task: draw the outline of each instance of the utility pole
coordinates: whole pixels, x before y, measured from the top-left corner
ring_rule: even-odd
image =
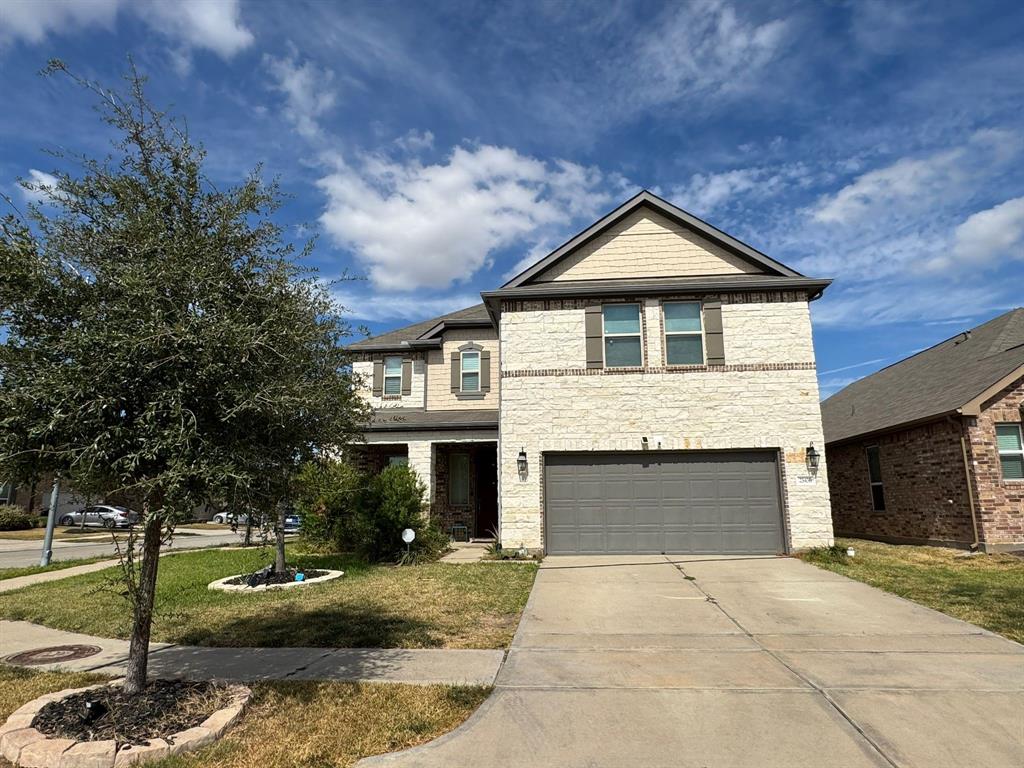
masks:
[[[52,553],[52,543],[58,504],[60,488],[60,483],[59,478],[55,475],[50,497],[50,503],[48,513],[46,530],[40,562],[40,566],[46,567],[50,564]]]

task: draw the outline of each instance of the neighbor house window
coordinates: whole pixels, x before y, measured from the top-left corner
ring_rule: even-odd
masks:
[[[383,391],[384,395],[401,395],[402,366],[402,358],[399,356],[389,356],[384,358],[384,387]]]
[[[883,485],[880,466],[880,455],[878,446],[871,446],[866,449],[872,505],[873,511],[885,511],[885,502]]]
[[[469,454],[463,453],[454,453],[449,455],[449,504],[453,506],[467,506],[469,502],[470,467]]]
[[[639,304],[609,304],[602,307],[604,343],[604,359],[605,367],[642,367],[642,351],[640,313]]]
[[[699,302],[668,302],[663,305],[665,337],[666,361],[668,365],[701,365],[704,361],[702,328],[701,319],[701,306]]]
[[[1003,480],[1024,480],[1024,434],[1022,425],[1016,423],[996,424],[997,443],[1002,472]]]
[[[14,486],[8,483],[0,484],[0,504],[6,504],[13,503],[14,499]]]
[[[461,392],[480,392],[480,351],[463,351],[461,354]]]

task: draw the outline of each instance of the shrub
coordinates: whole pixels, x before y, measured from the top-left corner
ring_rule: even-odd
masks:
[[[33,528],[35,524],[35,517],[19,506],[9,505],[4,505],[0,507],[0,531],[7,531],[24,530]]]
[[[408,549],[418,559],[435,559],[448,549],[448,539],[437,527],[428,521],[424,501],[425,487],[413,470],[403,465],[392,465],[383,470],[380,474],[370,478],[359,497],[351,518],[351,524],[344,526],[344,537],[358,553],[373,561],[395,560],[404,559],[407,548],[400,536],[404,529],[411,528],[416,532],[416,539]]]
[[[319,546],[329,545],[337,550],[345,545],[347,527],[351,522],[355,508],[365,488],[368,478],[347,464],[328,460],[307,463],[300,472],[296,482],[294,500],[296,511],[302,515],[302,535],[308,541]]]

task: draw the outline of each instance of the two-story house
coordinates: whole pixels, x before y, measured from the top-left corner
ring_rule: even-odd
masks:
[[[830,283],[802,275],[650,193],[642,192],[494,291],[483,292],[483,304],[361,341],[351,346],[375,412],[360,453],[370,467],[407,461],[426,483],[432,516],[456,538],[498,536],[504,546],[558,553],[775,553],[833,542],[809,305]]]

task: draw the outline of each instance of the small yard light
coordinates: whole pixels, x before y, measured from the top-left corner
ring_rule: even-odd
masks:
[[[846,552],[847,556],[851,558],[855,556],[855,549],[852,547],[848,547]]]
[[[806,448],[806,464],[808,469],[812,474],[817,472],[820,461],[820,455],[812,443]]]
[[[524,448],[522,448],[519,453],[517,459],[517,465],[518,471],[521,477],[525,477],[528,470],[528,466],[527,455]]]

